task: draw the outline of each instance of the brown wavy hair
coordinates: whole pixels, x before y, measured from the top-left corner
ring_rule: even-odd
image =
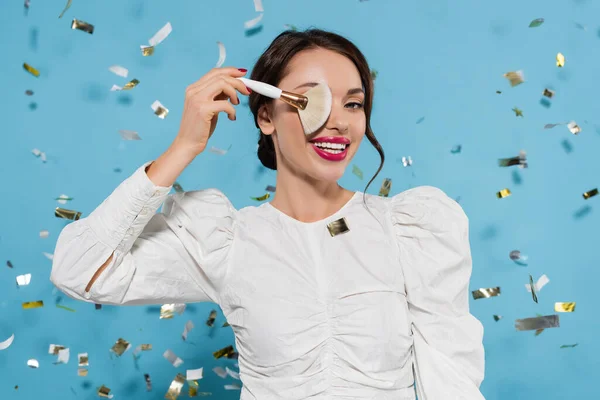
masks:
[[[260,57],[253,68],[250,78],[258,81],[277,86],[287,73],[286,69],[293,56],[301,51],[320,48],[336,52],[346,57],[354,63],[359,72],[365,93],[364,111],[366,116],[366,130],[365,135],[380,155],[381,161],[380,166],[365,188],[365,193],[383,167],[385,159],[384,151],[371,129],[370,123],[373,101],[374,84],[369,65],[363,53],[348,39],[338,34],[318,29],[309,29],[304,31],[287,30],[278,35]],[[249,105],[257,128],[259,128],[258,157],[265,167],[273,170],[277,169],[276,154],[272,137],[261,132],[258,123],[258,111],[262,105],[273,100],[252,92],[249,98]]]

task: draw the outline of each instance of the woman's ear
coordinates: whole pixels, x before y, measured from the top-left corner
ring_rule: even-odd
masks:
[[[274,124],[271,118],[270,108],[267,104],[263,104],[259,109],[257,117],[258,124],[262,133],[266,135],[271,135],[275,129]]]

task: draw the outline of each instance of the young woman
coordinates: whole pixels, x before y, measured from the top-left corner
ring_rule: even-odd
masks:
[[[334,96],[331,113],[323,128],[306,137],[296,110],[287,104],[252,93],[238,80],[247,70],[234,68],[214,69],[187,88],[180,130],[170,147],[158,159],[146,163],[122,183],[90,215],[63,228],[57,243],[50,280],[74,299],[104,304],[131,305],[211,301],[219,304],[236,336],[243,400],[358,399],[396,400],[415,399],[415,388],[420,400],[483,400],[479,388],[484,376],[483,326],[469,311],[468,286],[472,267],[467,218],[460,206],[437,187],[421,186],[389,198],[349,191],[337,185],[365,136],[380,153],[383,166],[384,154],[370,127],[374,83],[365,57],[348,39],[323,30],[285,31],[275,39],[255,65],[250,77],[296,93],[306,93],[317,81],[326,81]],[[212,189],[168,195],[174,182],[190,162],[205,150],[222,111],[235,121],[238,93],[250,96],[250,107],[260,134],[258,156],[265,167],[277,170],[276,191],[272,202],[236,210],[222,192]]]

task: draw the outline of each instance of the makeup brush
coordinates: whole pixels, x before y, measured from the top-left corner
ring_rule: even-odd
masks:
[[[274,86],[261,82],[245,78],[237,78],[253,91],[270,98],[279,99],[297,109],[305,134],[308,135],[315,132],[324,125],[328,118],[331,111],[332,103],[332,95],[330,89],[325,83],[321,83],[307,91],[304,95],[294,93],[282,90]]]

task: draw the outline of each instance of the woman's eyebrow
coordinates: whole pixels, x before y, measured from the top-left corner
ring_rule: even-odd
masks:
[[[294,90],[298,89],[302,87],[314,87],[318,85],[318,83],[316,82],[306,82],[296,87]],[[361,88],[353,88],[348,90],[347,95],[357,94],[358,93],[363,93],[364,95],[364,90]]]

